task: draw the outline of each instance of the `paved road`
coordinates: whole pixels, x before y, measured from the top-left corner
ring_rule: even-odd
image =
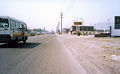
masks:
[[[85,74],[85,71],[83,69],[73,57],[68,50],[64,45],[64,42],[56,36],[54,35],[42,35],[40,36],[30,37],[27,43],[28,44],[24,44],[20,43],[14,45],[12,44],[6,44],[0,45],[0,74]]]

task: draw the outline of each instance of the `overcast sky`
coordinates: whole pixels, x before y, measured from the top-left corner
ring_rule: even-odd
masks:
[[[84,25],[93,25],[99,23],[106,23],[107,19],[111,19],[111,22],[114,16],[120,16],[120,0],[0,0],[0,16],[9,16],[14,17],[18,19],[22,20],[27,23],[29,28],[33,29],[34,28],[44,28],[44,27],[48,30],[55,30],[59,21],[60,21],[60,12],[63,12],[63,27],[71,27],[69,26],[73,25],[73,21],[77,19],[78,18],[83,18],[84,22]],[[99,26],[96,27],[102,28],[103,25]],[[107,26],[106,24],[105,26]]]

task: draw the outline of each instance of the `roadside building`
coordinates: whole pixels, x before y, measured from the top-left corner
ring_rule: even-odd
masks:
[[[68,34],[70,30],[71,29],[65,28],[63,28],[63,32],[64,34]]]
[[[78,34],[79,32],[79,35],[94,35],[95,31],[94,33],[94,26],[88,26],[82,25],[82,22],[74,22],[74,26],[73,24],[70,29],[71,34]]]
[[[114,22],[110,28],[110,30],[111,36],[115,37],[115,36],[119,37],[118,36],[120,37],[120,16],[115,16],[113,20],[113,22]]]

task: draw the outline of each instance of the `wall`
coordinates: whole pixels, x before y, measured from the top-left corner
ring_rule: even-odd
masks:
[[[120,29],[115,29],[115,19],[114,21],[115,17],[114,16],[112,20],[113,22],[111,26],[112,26],[111,36],[120,36]]]

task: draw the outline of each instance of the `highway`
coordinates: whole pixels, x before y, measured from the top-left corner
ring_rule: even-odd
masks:
[[[84,70],[71,54],[67,48],[65,47],[64,42],[61,38],[60,40],[56,35],[38,35],[40,36],[29,37],[29,39],[26,44],[24,44],[21,42],[20,42],[16,44],[1,44],[0,47],[0,74],[85,74],[85,72]]]

